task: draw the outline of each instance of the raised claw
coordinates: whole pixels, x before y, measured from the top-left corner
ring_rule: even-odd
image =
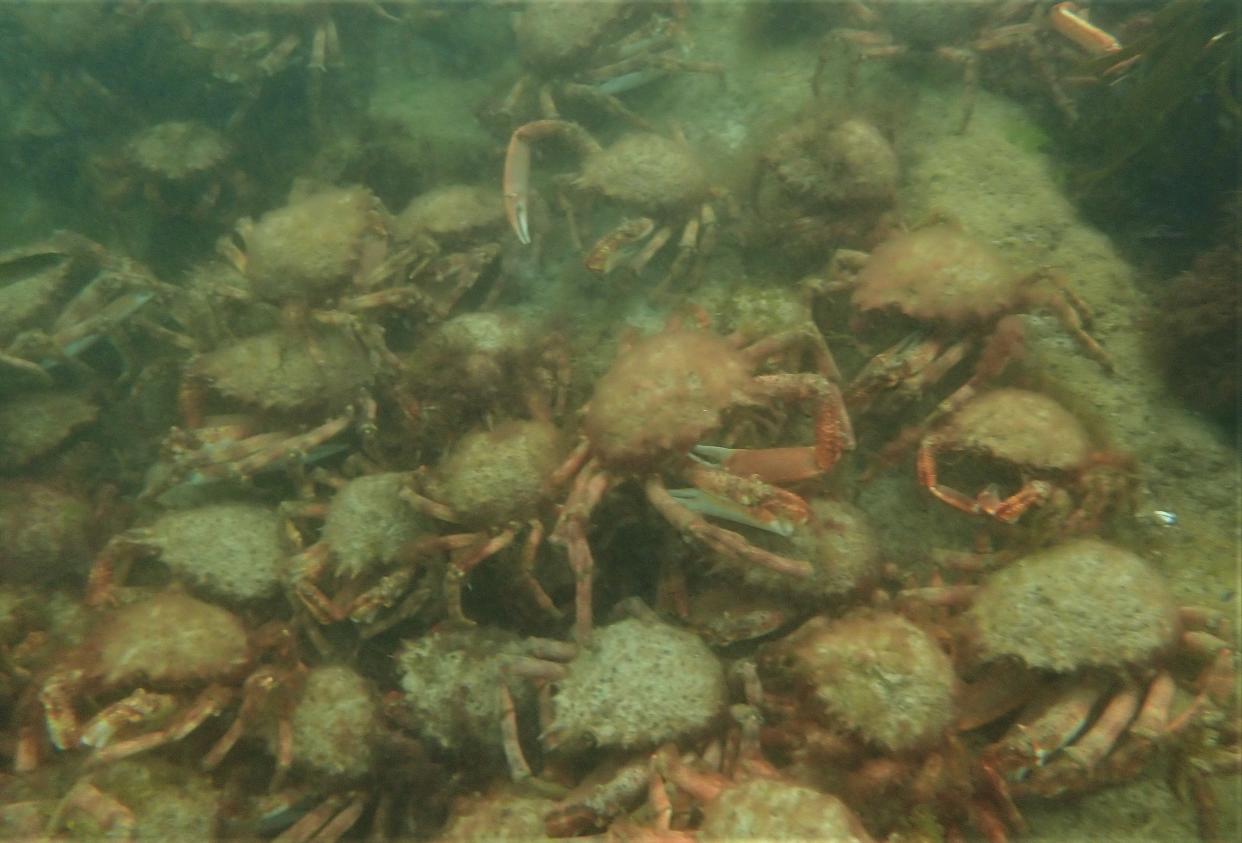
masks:
[[[599,144],[581,127],[576,124],[556,119],[544,119],[530,122],[515,129],[508,145],[505,160],[502,186],[504,203],[507,218],[522,245],[531,244],[528,221],[531,142],[555,135],[570,143],[580,155],[590,155],[600,150]]]
[[[695,445],[689,457],[700,463],[725,470],[742,477],[755,477],[768,483],[780,485],[810,480],[823,474],[823,469],[817,464],[815,446],[801,446],[755,449],[738,449],[707,445]]]
[[[527,245],[531,242],[528,224],[529,179],[530,167],[530,145],[521,127],[513,133],[508,146],[504,165],[503,184],[504,205],[508,221],[522,244]]]

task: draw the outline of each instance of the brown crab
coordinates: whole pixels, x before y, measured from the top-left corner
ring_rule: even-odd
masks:
[[[496,243],[471,244],[456,252],[440,254],[438,246],[421,237],[394,249],[390,236],[392,221],[379,199],[365,187],[296,190],[287,205],[264,214],[256,221],[244,218],[237,226],[236,239],[221,239],[219,249],[249,281],[249,290],[240,294],[279,304],[304,320],[359,326],[359,314],[379,308],[417,309],[430,318],[443,319],[459,299],[498,258],[500,250]]]
[[[967,820],[994,841],[1005,839],[1005,827],[1023,825],[1002,781],[973,759],[958,736],[954,720],[959,684],[952,661],[931,632],[889,611],[858,610],[840,618],[814,617],[787,636],[764,646],[758,655],[757,676],[763,680],[760,706],[768,724],[761,734],[765,744],[787,755],[799,768],[831,768],[844,776],[843,787],[873,829],[901,824],[910,812],[927,811],[950,830]]]
[[[876,126],[859,118],[843,120],[816,114],[800,121],[771,138],[757,164],[752,192],[755,219],[752,225],[756,238],[778,242],[781,246],[820,256],[838,245],[867,248],[876,244],[892,223],[898,177],[898,161],[892,146]]]
[[[335,492],[328,503],[286,503],[285,514],[296,519],[314,518],[323,521],[318,540],[288,563],[290,591],[314,619],[324,625],[349,619],[364,626],[364,634],[373,634],[417,612],[429,596],[426,588],[412,588],[423,561],[435,558],[443,548],[452,546],[452,542],[436,536],[430,520],[404,503],[400,495],[411,479],[407,473],[385,472],[334,483]],[[397,607],[391,616],[375,623],[382,612]]]

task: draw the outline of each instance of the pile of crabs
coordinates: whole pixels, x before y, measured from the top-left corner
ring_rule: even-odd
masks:
[[[1021,363],[1027,319],[1048,313],[1098,366],[1114,366],[1073,286],[1051,269],[1026,273],[950,220],[903,224],[896,213],[898,161],[883,132],[862,119],[805,119],[771,137],[748,198],[726,195],[686,138],[659,134],[618,96],[673,70],[720,71],[683,55],[677,10],[606,3],[529,5],[515,23],[524,71],[502,104],[515,125],[495,185],[440,184],[394,215],[367,186],[307,184],[221,238],[216,252],[173,283],[118,251],[69,232],[0,255],[0,702],[6,710],[0,834],[35,838],[512,839],[582,836],[636,839],[1004,840],[1028,830],[1023,806],[1121,785],[1165,768],[1209,839],[1217,835],[1213,780],[1241,767],[1233,629],[1214,607],[1183,607],[1132,538],[1142,470]],[[531,264],[601,284],[624,275],[632,293],[666,305],[662,329],[587,331],[522,299]],[[823,271],[736,291],[726,307],[705,295],[714,267],[765,248],[815,255]],[[871,489],[884,482],[952,526],[959,546],[893,546]],[[533,146],[556,138],[581,158],[576,174],[544,177],[532,167]],[[605,145],[556,104],[601,108],[623,127]],[[310,37],[329,44],[330,16]]]

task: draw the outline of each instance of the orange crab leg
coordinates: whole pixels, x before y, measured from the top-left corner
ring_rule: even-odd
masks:
[[[1090,23],[1073,2],[1060,2],[1053,7],[1049,14],[1050,23],[1056,31],[1087,51],[1096,54],[1105,54],[1119,51],[1122,45],[1109,33]]]
[[[1137,687],[1128,684],[1109,701],[1095,722],[1079,740],[1065,750],[1066,755],[1083,768],[1088,770],[1094,767],[1114,746],[1133,720],[1140,707],[1140,697]]]
[[[709,464],[716,465],[733,474],[743,477],[754,477],[771,484],[784,485],[806,481],[819,476],[823,473],[818,463],[815,446],[803,446],[755,449],[733,449],[716,446],[700,445],[693,448],[692,457],[701,458]]]
[[[210,771],[218,766],[241,737],[247,725],[255,719],[263,704],[277,686],[278,678],[271,669],[265,669],[250,676],[244,684],[242,702],[238,712],[229,728],[210,749],[201,762],[202,769]]]
[[[933,434],[924,438],[916,457],[916,469],[919,482],[936,498],[946,504],[970,515],[987,515],[1007,524],[1015,523],[1029,508],[1043,504],[1051,496],[1053,489],[1049,483],[1039,480],[1027,481],[1019,490],[1005,498],[1001,498],[994,487],[988,486],[974,498],[939,482],[937,469],[936,456],[941,444],[939,438]]]
[[[563,120],[546,119],[531,122],[517,128],[510,138],[504,164],[502,188],[506,217],[521,243],[528,246],[531,242],[528,219],[531,142],[555,135],[564,136],[581,151],[590,152],[599,148],[598,143],[581,127]]]

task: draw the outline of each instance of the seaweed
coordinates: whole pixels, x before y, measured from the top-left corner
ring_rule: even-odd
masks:
[[[1086,75],[1107,80],[1122,67],[1125,75],[1109,82],[1115,98],[1085,127],[1101,166],[1084,177],[1081,187],[1089,191],[1115,176],[1160,143],[1181,120],[1173,120],[1209,91],[1214,99],[1212,111],[1219,109],[1225,120],[1219,122],[1236,150],[1242,111],[1238,98],[1239,48],[1238,32],[1239,12],[1234,4],[1201,0],[1175,0],[1153,15],[1149,31],[1118,52],[1095,57],[1082,68]]]

